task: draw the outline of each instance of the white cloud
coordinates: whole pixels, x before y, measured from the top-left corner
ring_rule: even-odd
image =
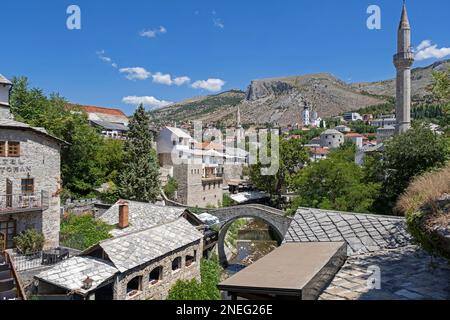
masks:
[[[196,89],[203,89],[209,91],[216,92],[220,91],[225,84],[225,81],[224,81],[220,79],[210,79],[206,80],[203,80],[197,81],[192,84],[192,87]]]
[[[110,57],[106,56],[106,54],[105,50],[99,50],[101,51],[97,51],[96,53],[99,59],[104,62],[110,64],[113,68],[117,68],[118,66]]]
[[[220,29],[224,29],[225,27],[225,25],[222,19],[216,18],[213,19],[214,26],[220,28]]]
[[[173,80],[173,83],[178,86],[182,86],[182,85],[190,83],[191,79],[189,77],[185,76],[181,77],[178,77]]]
[[[170,105],[174,103],[172,102],[167,101],[163,100],[160,100],[152,96],[127,96],[122,99],[123,103],[124,103],[137,106],[141,104],[147,107],[154,109],[165,107]]]
[[[144,68],[140,67],[135,67],[131,68],[121,68],[118,72],[126,74],[126,78],[130,80],[144,80],[148,79],[151,75],[151,73]]]
[[[140,32],[140,36],[150,38],[154,38],[159,34],[163,34],[167,33],[167,29],[165,27],[161,26],[157,29],[149,30],[144,30]]]
[[[153,82],[166,85],[172,85],[172,79],[170,74],[163,74],[160,72],[158,72],[152,76],[153,78]]]
[[[438,44],[432,44],[432,40],[423,40],[415,50],[415,60],[420,61],[433,58],[438,59],[440,59],[450,55],[450,48],[438,48]]]

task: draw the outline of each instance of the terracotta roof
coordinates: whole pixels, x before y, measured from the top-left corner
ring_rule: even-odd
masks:
[[[199,143],[195,145],[196,150],[197,149],[206,150],[224,150],[225,148],[225,146],[221,144],[219,144],[212,142],[202,142],[204,143]]]
[[[360,137],[366,140],[367,139],[368,139],[367,137],[361,134],[355,133],[349,133],[344,136],[347,138],[349,138]]]
[[[70,109],[74,108],[78,108],[86,112],[87,113],[97,113],[106,114],[110,115],[127,117],[124,112],[119,109],[110,108],[106,108],[94,106],[86,106],[70,104],[68,107]]]
[[[310,153],[314,155],[328,155],[330,152],[330,150],[325,148],[310,148]]]

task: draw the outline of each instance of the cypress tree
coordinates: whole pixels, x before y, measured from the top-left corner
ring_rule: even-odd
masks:
[[[143,202],[155,202],[160,194],[159,171],[159,167],[155,150],[152,147],[153,139],[150,130],[150,118],[141,104],[137,109],[130,122],[128,135],[125,143],[124,150],[125,154],[124,159],[124,167],[119,179],[120,183],[119,189],[121,197],[125,199]]]

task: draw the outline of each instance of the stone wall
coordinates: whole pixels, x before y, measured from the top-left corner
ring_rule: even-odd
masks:
[[[6,179],[12,180],[13,186],[13,194],[21,194],[21,179],[33,178],[35,193],[47,192],[49,197],[49,208],[41,213],[13,214],[13,218],[17,220],[18,232],[24,231],[27,226],[36,228],[44,233],[46,240],[45,247],[48,248],[59,246],[60,214],[60,199],[59,194],[61,181],[60,178],[60,146],[56,141],[43,135],[24,130],[2,129],[0,132],[0,141],[9,141],[20,142],[20,158],[0,158],[0,195],[6,194]]]
[[[125,273],[118,276],[115,282],[114,289],[114,300],[166,300],[171,289],[175,285],[178,280],[189,280],[196,279],[201,282],[200,267],[203,248],[203,240],[184,248],[174,252],[148,264]],[[141,282],[141,292],[137,295],[127,299],[127,284],[136,277],[142,277]],[[149,275],[157,267],[163,267],[163,273],[162,280],[155,284],[150,284],[149,279]],[[182,257],[181,269],[172,272],[172,262],[178,257]],[[196,256],[196,262],[186,267],[186,256]]]

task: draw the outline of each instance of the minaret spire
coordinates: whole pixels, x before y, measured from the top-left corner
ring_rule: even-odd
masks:
[[[403,1],[403,6],[401,18],[398,31],[397,49],[397,53],[394,57],[394,64],[397,70],[396,87],[396,103],[397,135],[406,132],[411,126],[411,67],[414,62],[414,57],[411,48],[411,29],[408,17],[406,5],[405,1]]]
[[[237,128],[240,128],[238,129],[242,128],[241,119],[240,105],[239,107],[238,105],[237,110]]]

